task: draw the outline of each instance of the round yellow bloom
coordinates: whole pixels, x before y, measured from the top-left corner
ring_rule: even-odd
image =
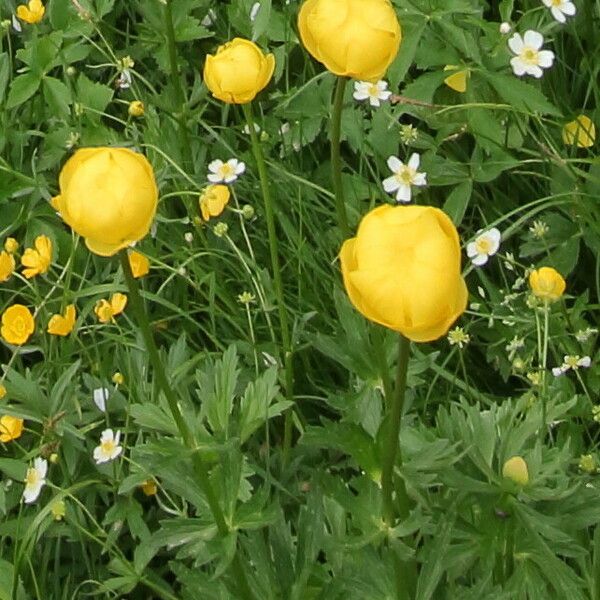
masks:
[[[9,415],[4,415],[0,417],[0,442],[7,443],[18,438],[22,435],[24,424],[23,419]]]
[[[566,283],[564,279],[554,268],[548,267],[542,267],[542,268],[532,271],[529,277],[529,283],[532,291],[535,296],[549,302],[553,302],[559,299],[563,294],[566,287]]]
[[[152,496],[157,494],[157,486],[155,481],[151,479],[147,479],[149,480],[144,481],[141,487],[143,492],[146,496]]]
[[[60,174],[60,194],[54,201],[63,220],[85,239],[87,247],[93,252],[102,256],[110,256],[144,237],[148,233],[156,212],[158,197],[158,192],[152,167],[144,156],[125,148],[100,147],[79,149],[65,164]]]
[[[2,251],[0,254],[0,282],[4,282],[8,280],[13,273],[16,265],[15,262],[14,257],[6,251]]]
[[[504,463],[502,470],[503,477],[511,480],[515,483],[521,486],[525,486],[529,481],[529,476],[527,464],[523,458],[519,456],[513,456]]]
[[[123,385],[125,380],[124,375],[120,372],[115,372],[112,377],[112,382],[116,384],[117,385]]]
[[[274,54],[265,55],[257,45],[249,40],[241,38],[234,38],[233,40],[219,47],[215,55],[207,55],[203,75],[204,81],[213,96],[227,103],[242,104],[250,102],[261,90],[265,88],[271,79],[274,71],[275,63]]]
[[[101,323],[107,323],[112,321],[114,317],[123,312],[127,304],[127,295],[120,293],[116,293],[111,296],[110,301],[104,299],[97,301],[94,311]]]
[[[72,331],[76,321],[76,311],[75,306],[72,304],[66,307],[64,315],[56,314],[52,316],[48,324],[47,330],[49,334],[61,336],[68,336]]]
[[[444,67],[444,71],[456,71],[444,79],[444,83],[449,87],[455,91],[462,93],[466,92],[467,86],[467,80],[469,76],[469,69],[458,70],[459,67],[452,65],[447,65]]]
[[[199,204],[202,216],[205,221],[209,221],[210,218],[218,216],[222,213],[230,198],[230,189],[225,185],[217,184],[208,186],[202,193],[199,199]]]
[[[35,24],[42,20],[45,13],[45,8],[41,1],[42,0],[30,0],[27,5],[21,5],[17,7],[16,14],[18,18],[29,24]]]
[[[129,103],[128,110],[128,114],[133,117],[142,117],[145,112],[145,107],[143,102],[139,100],[136,100]]]
[[[570,145],[576,145],[581,148],[588,148],[594,145],[596,134],[595,126],[591,119],[585,115],[579,115],[575,120],[564,125],[562,132],[562,137],[565,144]]]
[[[23,275],[28,279],[40,274],[45,274],[48,270],[51,264],[52,256],[52,242],[46,235],[41,235],[35,238],[34,244],[35,248],[26,248],[21,259],[21,264],[26,267],[23,271]]]
[[[13,254],[18,251],[19,245],[18,241],[14,238],[10,237],[5,240],[4,247],[5,251],[10,254]]]
[[[383,205],[369,212],[360,223],[357,236],[344,242],[340,252],[341,266],[346,290],[353,305],[368,319],[397,331],[415,342],[432,341],[444,335],[466,308],[468,293],[460,268],[461,257],[458,233],[452,222],[444,212],[436,208],[420,206],[397,206]]]
[[[6,309],[2,315],[1,322],[0,334],[7,343],[15,345],[21,345],[25,344],[35,329],[35,325],[33,316],[27,307],[20,304],[15,304]]]
[[[298,17],[298,26],[302,43],[311,55],[334,74],[372,82],[381,79],[397,54],[401,40],[401,29],[394,9],[389,0],[306,0],[300,10]]]
[[[131,251],[128,255],[129,264],[134,278],[139,278],[143,277],[148,274],[150,268],[150,264],[148,258],[142,254],[136,251]]]

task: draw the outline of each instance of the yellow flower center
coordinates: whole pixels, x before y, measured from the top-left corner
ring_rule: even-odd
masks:
[[[489,254],[492,248],[492,243],[489,239],[484,237],[479,239],[475,242],[476,249],[478,254]]]
[[[538,51],[530,47],[526,47],[523,51],[521,55],[522,60],[527,63],[533,65],[537,65],[539,62],[539,55]]]
[[[377,98],[379,95],[379,90],[376,84],[370,84],[367,90],[368,95],[371,97]]]
[[[556,7],[560,7],[562,4],[563,0],[552,0],[552,6]]]
[[[39,481],[40,479],[38,471],[34,468],[27,470],[25,481],[26,485],[31,486],[36,485]]]
[[[219,174],[222,178],[226,178],[230,176],[235,175],[235,170],[230,164],[226,163],[219,168]]]
[[[15,334],[19,334],[20,335],[25,334],[27,329],[26,324],[23,318],[21,317],[17,317],[12,324],[12,329]]]
[[[103,453],[108,455],[112,454],[112,453],[116,447],[115,441],[111,439],[107,439],[109,440],[102,441],[100,445],[101,449]]]
[[[577,369],[578,367],[577,363],[580,357],[576,355],[575,356],[571,355],[572,356],[567,356],[565,359],[565,364],[569,366],[572,369]]]
[[[398,181],[403,184],[410,185],[412,184],[414,176],[414,170],[407,166],[403,166],[396,174],[395,176]]]

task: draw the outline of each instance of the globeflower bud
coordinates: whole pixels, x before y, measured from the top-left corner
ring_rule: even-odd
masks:
[[[254,218],[255,214],[255,210],[253,206],[248,204],[247,204],[242,207],[242,215],[245,220],[250,220]]]
[[[300,10],[298,17],[298,26],[302,43],[310,54],[330,71],[336,75],[350,77],[358,80],[374,82],[382,78],[397,54],[401,40],[401,30],[394,8],[389,0],[306,0]]]
[[[548,267],[543,267],[539,269],[532,271],[529,277],[529,283],[534,296],[548,302],[553,302],[559,299],[563,294],[566,287],[566,283],[564,279],[554,268]]]
[[[501,34],[505,35],[511,32],[511,27],[510,23],[506,22],[502,22],[499,27],[499,30]]]
[[[144,116],[145,111],[145,107],[143,102],[139,100],[135,100],[130,102],[128,108],[128,113],[130,116],[138,118]]]
[[[265,55],[257,45],[248,39],[236,38],[231,41],[219,47],[215,55],[207,55],[203,75],[204,81],[213,96],[226,103],[239,104],[244,104],[253,100],[258,93],[267,86],[273,75],[275,64],[274,54]]]
[[[523,458],[519,456],[513,456],[504,463],[502,470],[502,474],[504,478],[509,479],[520,486],[525,486],[529,481],[529,476],[527,464]]]
[[[354,307],[368,319],[397,331],[415,342],[432,341],[446,334],[451,326],[466,308],[468,293],[460,268],[461,257],[458,233],[450,218],[440,209],[423,206],[397,206],[383,205],[370,212],[361,220],[356,237],[345,241],[339,253],[345,288]]]
[[[111,256],[143,238],[149,231],[156,212],[158,197],[158,192],[152,167],[144,156],[126,148],[97,147],[79,149],[65,164],[59,176],[60,194],[54,200],[61,217],[73,230],[85,238],[86,245],[94,253],[103,256]]]

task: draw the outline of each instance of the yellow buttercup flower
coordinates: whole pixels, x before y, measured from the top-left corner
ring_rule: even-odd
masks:
[[[66,162],[59,176],[60,195],[53,199],[63,220],[85,239],[86,246],[93,252],[102,256],[110,256],[144,237],[149,231],[156,212],[158,193],[152,167],[144,156],[125,148],[98,147],[80,149]]]
[[[142,254],[136,251],[130,251],[128,255],[129,264],[134,278],[140,278],[148,274],[150,268],[150,264],[148,258]]]
[[[513,456],[504,463],[502,470],[503,477],[511,480],[515,483],[521,486],[525,486],[529,481],[528,465],[523,458],[519,456]]]
[[[56,314],[52,316],[48,324],[47,330],[49,334],[61,336],[67,336],[72,332],[76,321],[76,310],[74,304],[69,304],[65,310],[64,315]]]
[[[10,254],[13,254],[18,251],[19,245],[18,241],[14,238],[10,237],[5,240],[4,247],[5,251]]]
[[[575,120],[564,125],[562,132],[563,142],[568,145],[576,145],[581,148],[588,148],[594,145],[596,134],[596,129],[594,124],[588,116],[584,115],[579,115]]]
[[[135,100],[130,102],[128,108],[128,113],[130,116],[138,118],[143,116],[145,112],[145,107],[143,102],[139,100]]]
[[[341,265],[345,288],[353,305],[368,319],[397,331],[415,342],[432,341],[444,335],[466,308],[468,293],[460,268],[461,257],[458,233],[450,218],[440,209],[422,206],[395,206],[385,205],[374,209],[361,220],[356,237],[345,241],[340,252]]]
[[[8,280],[13,273],[16,265],[14,257],[6,251],[2,251],[0,254],[0,282],[4,282]]]
[[[459,70],[458,71],[459,67],[452,65],[447,65],[444,67],[444,71],[456,71],[444,79],[444,83],[449,87],[454,90],[460,93],[465,93],[467,86],[467,80],[469,76],[469,69],[463,69]]]
[[[112,381],[117,385],[123,385],[125,380],[124,375],[120,372],[115,372],[112,377]]]
[[[387,69],[397,55],[401,39],[401,30],[394,8],[389,0],[306,0],[300,10],[298,17],[298,26],[302,43],[310,54],[330,71],[336,75],[350,77],[358,80],[374,82],[382,79]]]
[[[23,275],[28,279],[40,274],[45,274],[48,270],[51,264],[52,256],[52,242],[46,235],[41,235],[35,238],[34,244],[35,248],[26,248],[21,259],[21,264],[26,267],[23,271]]]
[[[127,305],[127,295],[120,293],[114,293],[108,301],[104,299],[97,301],[94,311],[101,323],[107,323],[112,321],[114,317],[122,313]]]
[[[144,481],[141,487],[143,492],[146,496],[152,496],[157,494],[157,485],[155,481],[151,479],[147,479],[149,480]]]
[[[199,200],[199,204],[202,216],[205,221],[209,221],[210,218],[218,216],[222,213],[230,198],[230,189],[225,185],[218,184],[209,186],[201,193]]]
[[[4,415],[0,417],[0,442],[7,443],[18,438],[22,435],[24,424],[23,419],[9,415]]]
[[[25,344],[35,329],[35,325],[33,316],[27,307],[20,304],[14,304],[5,310],[2,315],[1,322],[0,334],[7,343],[15,345],[21,345]]]
[[[566,288],[566,283],[564,279],[554,268],[548,267],[543,267],[539,269],[532,271],[529,277],[529,283],[533,294],[539,298],[549,302],[553,302],[559,299],[563,294]]]
[[[41,21],[45,13],[45,8],[41,1],[42,0],[30,0],[27,4],[18,6],[16,12],[17,17],[28,24],[34,24]]]
[[[219,47],[215,55],[207,55],[203,75],[204,81],[213,96],[227,103],[242,104],[250,102],[260,91],[266,87],[273,75],[275,64],[274,54],[264,54],[256,44],[249,40],[241,38],[234,38],[233,40]]]

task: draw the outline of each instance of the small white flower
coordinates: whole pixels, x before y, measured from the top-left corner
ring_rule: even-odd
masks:
[[[93,450],[93,457],[97,464],[105,463],[115,459],[121,454],[123,448],[119,445],[120,437],[120,433],[118,430],[115,436],[113,429],[107,429],[102,432],[100,440],[100,445]]]
[[[496,228],[491,229],[482,233],[473,241],[467,245],[467,255],[475,266],[481,266],[487,263],[489,257],[494,255],[498,250],[500,245],[501,235],[500,231]]]
[[[192,232],[187,232],[184,234],[184,238],[186,242],[186,243],[191,244],[193,241],[194,237]]]
[[[13,13],[12,18],[12,26],[15,31],[19,33],[22,32],[22,28],[20,23],[17,18]]]
[[[387,89],[388,84],[385,80],[381,80],[375,83],[363,81],[357,81],[353,84],[355,89],[353,96],[357,101],[369,100],[370,105],[374,107],[379,107],[381,101],[387,101],[393,93]]]
[[[565,355],[563,364],[559,367],[552,368],[552,372],[554,376],[559,376],[565,373],[570,370],[577,370],[580,368],[589,368],[591,364],[591,358],[588,356],[580,357],[577,355]]]
[[[553,367],[552,369],[552,373],[554,377],[558,377],[562,375],[565,372],[562,367]]]
[[[212,183],[233,183],[245,170],[245,164],[234,157],[225,162],[219,159],[213,160],[208,166],[209,171],[208,180]]]
[[[106,412],[106,402],[109,397],[109,392],[108,388],[98,388],[93,390],[93,400],[98,409],[102,412]]]
[[[501,34],[505,35],[507,34],[511,31],[511,27],[510,23],[506,22],[502,22],[499,27],[499,30]]]
[[[45,484],[48,465],[46,460],[38,457],[34,461],[33,467],[28,468],[24,482],[25,482],[25,488],[23,494],[24,502],[28,504],[35,502],[39,496],[42,488]]]
[[[201,24],[206,27],[209,27],[215,23],[217,15],[216,14],[215,10],[211,8],[208,11],[204,18],[202,19]]]
[[[128,69],[124,69],[120,74],[117,80],[117,86],[121,89],[126,89],[130,88],[132,81],[131,73]]]
[[[248,125],[246,125],[248,124],[244,125],[243,130],[242,130],[244,134],[249,135],[250,133],[250,129]],[[256,123],[255,124],[254,122],[253,127],[256,133],[260,133],[262,131],[261,130],[260,126]]]
[[[255,2],[251,8],[250,15],[250,22],[254,22],[257,17],[259,11],[261,7],[261,3],[259,2]]]
[[[554,59],[554,52],[547,50],[541,50],[544,40],[543,36],[538,32],[531,30],[527,30],[523,37],[517,32],[508,40],[508,45],[511,51],[516,55],[510,61],[514,73],[518,76],[531,75],[537,78],[542,77],[543,73],[542,69],[548,68],[552,66]]]
[[[578,342],[583,343],[587,342],[589,338],[593,335],[598,333],[598,329],[589,327],[584,330],[579,330],[575,335]]]
[[[387,165],[394,174],[383,181],[383,187],[386,192],[391,193],[396,193],[396,201],[406,203],[411,201],[411,186],[424,186],[427,184],[426,179],[426,173],[419,173],[417,170],[420,163],[420,157],[418,153],[412,153],[406,166],[398,157],[390,156],[387,161]]]
[[[555,20],[561,23],[566,23],[566,16],[574,16],[576,13],[576,5],[570,0],[542,0],[543,4],[550,9]]]

